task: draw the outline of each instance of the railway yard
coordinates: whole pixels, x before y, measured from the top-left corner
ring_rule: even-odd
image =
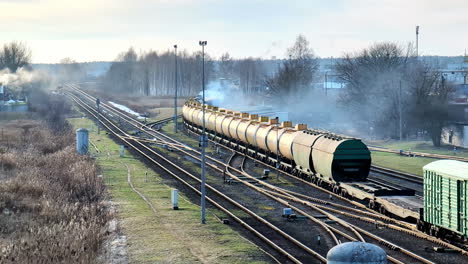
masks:
[[[221,221],[231,226],[268,253],[272,262],[287,263],[325,263],[328,250],[342,242],[361,241],[376,244],[386,251],[389,263],[462,263],[468,261],[468,252],[459,244],[452,244],[417,230],[416,221],[403,221],[404,218],[416,220],[419,213],[413,208],[422,204],[423,180],[420,176],[403,173],[372,165],[366,187],[343,184],[334,188],[315,180],[299,177],[282,165],[280,171],[270,159],[248,154],[249,150],[215,134],[209,134],[210,141],[207,153],[207,195],[208,209],[215,208],[223,214]],[[123,145],[163,177],[177,180],[176,188],[197,204],[199,200],[200,191],[199,165],[201,161],[198,140],[200,130],[195,124],[185,121],[180,133],[174,134],[172,119],[168,118],[146,124],[102,101],[101,112],[97,112],[95,105],[96,98],[80,89],[78,85],[66,85],[61,92],[93,121],[99,118],[102,128],[117,142]],[[404,195],[395,197],[384,196],[373,199],[357,199],[368,186],[374,186],[375,191],[397,192]],[[146,200],[145,195],[139,194],[142,199]]]

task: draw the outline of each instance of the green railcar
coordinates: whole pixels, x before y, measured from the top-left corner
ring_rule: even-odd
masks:
[[[431,225],[426,228],[430,233],[439,236],[446,236],[448,233],[453,232],[464,237],[468,237],[468,163],[451,160],[438,160],[430,163],[423,167],[424,173],[424,202],[423,221]]]

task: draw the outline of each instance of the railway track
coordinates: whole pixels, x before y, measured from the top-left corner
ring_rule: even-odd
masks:
[[[376,165],[372,165],[371,167],[371,171],[390,176],[394,178],[402,179],[402,180],[418,184],[422,184],[424,179],[420,176],[395,170],[378,166]]]
[[[306,199],[303,197],[306,195],[302,195],[304,200],[299,199],[293,196],[290,191],[282,190],[271,190],[267,191],[263,190],[262,193],[267,195],[268,191],[270,195],[275,196],[275,195],[285,200],[292,200],[300,204],[304,204]],[[355,235],[353,237],[345,233],[339,233],[343,232],[329,227],[325,228],[326,229],[328,228],[329,231],[338,233],[341,236],[350,240],[355,240],[357,239],[362,240],[362,238],[356,230],[360,228],[354,226],[349,232]],[[364,233],[369,237],[373,237],[380,243],[388,245],[392,248],[402,250],[402,248],[380,238],[376,237],[367,231],[363,230],[359,231]],[[412,232],[406,225],[402,225],[406,227],[397,227],[397,228],[405,229],[401,232]],[[415,259],[419,259],[417,255],[408,251],[407,255]],[[236,169],[228,164],[224,164],[226,167],[226,169],[232,170]],[[235,173],[239,173],[245,177],[247,177],[245,171],[235,171]],[[419,257],[421,262],[426,263],[433,263],[423,258]],[[180,141],[177,145],[176,141],[172,140],[172,144],[175,144],[176,148],[177,148],[181,145]],[[395,263],[402,263],[395,259],[392,259],[389,260]],[[236,176],[230,170],[229,175],[235,178]],[[363,211],[364,214],[373,214],[375,217],[375,213],[370,213],[366,211]],[[242,179],[237,177],[236,181],[237,180],[240,182],[245,182]],[[310,214],[304,213],[304,215],[308,215],[309,219],[313,218]],[[377,220],[369,218],[368,221],[374,222]],[[316,209],[325,210],[314,206],[316,205],[312,205]],[[389,225],[383,222],[378,224]],[[333,210],[328,208],[329,204],[325,207],[329,209],[326,210]],[[166,142],[168,143],[169,139],[166,137]],[[259,188],[254,186],[249,186],[252,188]],[[378,216],[380,217],[385,219],[385,216]],[[312,201],[315,198],[309,197]],[[130,118],[124,114],[125,118]],[[347,228],[351,227],[348,223]],[[299,213],[301,209],[297,208]],[[152,134],[156,131],[151,131]],[[163,136],[158,133],[158,136]],[[328,202],[320,201],[326,203]],[[330,234],[332,237],[334,236]]]
[[[378,226],[403,233],[429,241],[440,246],[450,248],[459,252],[464,255],[468,255],[468,252],[448,243],[432,237],[416,230],[414,226],[411,227],[404,222],[390,219],[383,215],[379,215],[371,214],[372,217],[364,217],[353,214],[347,213],[337,209],[325,208],[325,209],[333,212],[339,215],[345,215],[352,218],[358,219],[365,222],[377,224]],[[379,237],[363,229],[353,225],[354,229],[355,228],[377,242],[379,244],[384,245],[393,250],[406,252],[404,254],[423,263],[434,263],[417,255]],[[320,200],[295,193],[295,195],[305,198],[301,200],[296,199],[291,196],[287,197],[282,194],[277,194],[278,196],[283,198],[288,199],[301,204],[306,204],[305,200]],[[287,175],[294,179],[298,180],[313,187],[318,187],[309,182],[305,181],[285,172],[282,172],[283,175]],[[384,221],[375,221],[380,217],[383,219],[392,221],[398,225],[385,223]],[[274,170],[274,167],[266,163],[257,160],[256,162],[261,164]],[[244,154],[223,145],[223,146],[237,154],[246,156]],[[331,195],[335,195],[334,193],[322,188],[323,191],[327,192]],[[389,260],[395,263],[402,263],[397,260]],[[328,204],[329,202],[321,200],[322,203]],[[360,212],[362,215],[369,212]],[[342,198],[339,195],[335,197]],[[295,192],[285,191],[291,193]],[[403,225],[401,227],[397,224]],[[250,179],[254,181],[254,178]],[[291,205],[291,202],[287,203]]]
[[[423,195],[423,177],[417,175],[406,173],[399,171],[374,165],[372,165],[370,171],[371,173],[368,178],[368,181],[375,182],[379,184],[387,186],[391,188],[412,189],[418,197]]]
[[[296,239],[292,237],[265,219],[244,206],[240,203],[224,194],[212,186],[206,185],[207,189],[211,191],[209,196],[207,196],[207,201],[225,213],[237,222],[262,240],[267,244],[293,263],[310,263],[310,256],[315,258],[319,262],[325,263],[326,259],[321,255],[312,250]],[[104,127],[114,136],[131,148],[147,159],[153,164],[160,168],[199,195],[201,194],[197,185],[201,182],[197,177],[164,157],[137,139],[129,135],[104,116],[100,114],[100,119]],[[227,208],[217,201],[223,199],[227,201],[238,209],[252,216],[247,220],[243,219],[234,214],[232,209]],[[95,118],[97,118],[97,112],[92,108],[88,106],[76,96],[70,95],[73,101]],[[308,257],[300,259],[289,252],[292,247],[297,247],[308,253]],[[186,175],[190,179],[183,179],[180,174]],[[217,197],[217,199],[213,198],[210,196]]]

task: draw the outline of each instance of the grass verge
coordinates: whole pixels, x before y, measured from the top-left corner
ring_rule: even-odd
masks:
[[[400,150],[419,152],[437,154],[447,155],[451,156],[455,155],[453,148],[453,146],[445,145],[438,147],[433,146],[432,142],[428,141],[402,141],[404,142],[396,141],[390,141],[388,142],[375,142],[371,144],[374,145],[395,150]],[[468,157],[468,149],[458,148],[456,152],[456,156]]]
[[[372,163],[376,165],[409,173],[422,176],[423,172],[422,167],[431,162],[435,161],[435,159],[418,157],[413,157],[401,156],[397,154],[392,153],[380,152],[371,152],[372,156]]]

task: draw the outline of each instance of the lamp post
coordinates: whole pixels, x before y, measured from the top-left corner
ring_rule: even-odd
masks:
[[[277,135],[277,144],[276,148],[277,160],[276,164],[277,176],[277,181],[279,181],[279,171],[280,165],[279,148],[279,118],[277,115],[276,119]]]
[[[420,56],[419,55],[418,50],[418,46],[419,30],[419,26],[416,26],[416,57]]]
[[[402,141],[403,137],[402,128],[403,130],[402,117],[402,82],[400,78],[399,85],[399,133],[400,141]]]
[[[174,45],[175,54],[174,52],[175,58],[175,88],[174,105],[174,133],[177,133],[177,76],[177,45]]]
[[[202,149],[201,154],[202,155],[201,160],[201,223],[204,224],[206,223],[206,203],[205,199],[206,193],[205,187],[206,183],[205,168],[205,150],[207,143],[205,123],[205,75],[204,52],[204,48],[207,44],[207,41],[199,41],[199,44],[202,48],[202,134],[200,138],[200,145]]]

